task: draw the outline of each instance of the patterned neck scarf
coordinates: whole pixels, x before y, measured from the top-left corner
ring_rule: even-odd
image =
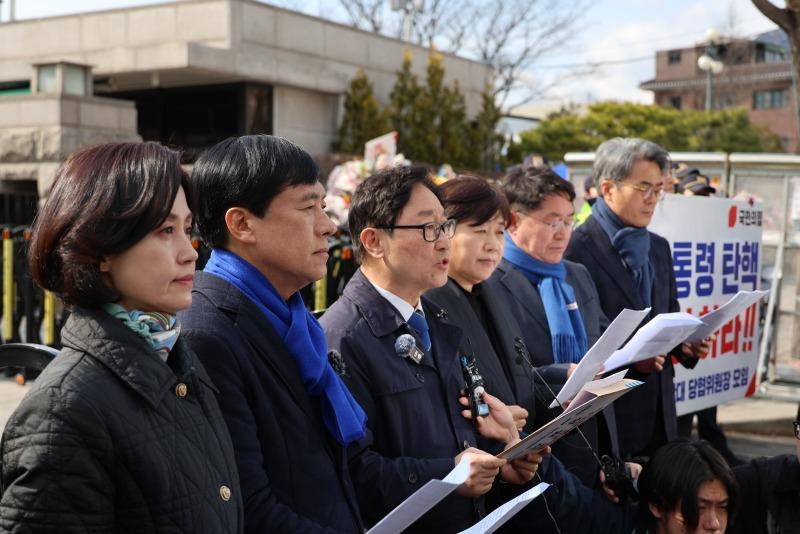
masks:
[[[126,326],[146,340],[164,362],[166,362],[169,352],[176,342],[180,333],[180,325],[177,320],[176,316],[157,312],[144,312],[136,310],[130,311],[115,303],[108,303],[102,306],[106,312],[123,322]]]

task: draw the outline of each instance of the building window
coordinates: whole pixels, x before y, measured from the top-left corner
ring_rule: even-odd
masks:
[[[753,94],[753,109],[766,109],[781,108],[788,105],[788,93],[787,89],[774,89],[768,90],[755,91]]]
[[[681,62],[681,51],[679,50],[668,51],[668,64],[673,65],[673,64],[677,64]]]
[[[764,43],[756,43],[755,52],[755,61],[758,63],[778,63],[788,61],[787,51],[780,47]]]
[[[670,97],[669,98],[669,102],[670,106],[674,108],[679,110],[682,109],[682,100],[681,96],[672,96]]]

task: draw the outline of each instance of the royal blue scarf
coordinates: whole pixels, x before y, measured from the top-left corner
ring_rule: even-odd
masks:
[[[345,446],[365,436],[366,415],[328,361],[326,340],[321,325],[306,309],[299,292],[292,295],[287,302],[278,293],[269,281],[257,269],[237,255],[223,249],[214,248],[204,270],[230,283],[247,296],[261,311],[281,338],[295,361],[308,394],[321,399],[323,420],[329,432],[341,445]]]
[[[507,232],[504,237],[505,243],[503,257],[509,262],[531,282],[537,285],[545,310],[548,326],[550,330],[553,354],[555,363],[578,363],[588,349],[587,337],[581,314],[577,304],[573,288],[565,281],[566,269],[563,261],[556,264],[549,264],[535,259],[518,247]]]
[[[649,233],[646,228],[639,228],[625,225],[622,221],[605,202],[600,196],[592,207],[592,214],[598,221],[609,237],[613,246],[619,253],[632,276],[644,307],[651,306],[654,277],[654,268],[650,260],[649,254],[651,241]]]

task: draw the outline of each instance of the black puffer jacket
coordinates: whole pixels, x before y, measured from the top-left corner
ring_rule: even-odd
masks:
[[[179,339],[172,351],[175,371],[164,363],[143,339],[107,313],[77,308],[62,329],[63,350],[41,374],[7,424],[0,447],[2,466],[0,509],[0,532],[103,533],[239,533],[243,522],[238,478],[230,438],[215,398],[214,387],[200,363]]]

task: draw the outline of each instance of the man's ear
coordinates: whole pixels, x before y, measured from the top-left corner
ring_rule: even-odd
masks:
[[[103,257],[99,264],[99,269],[101,273],[106,273],[110,272],[110,263],[108,258],[107,257]]]
[[[510,235],[514,235],[519,227],[521,220],[521,214],[516,210],[512,210],[510,213],[508,225],[506,229]]]
[[[662,519],[664,515],[662,511],[654,504],[652,503],[648,503],[648,507],[652,515],[657,519]]]
[[[359,238],[363,249],[367,257],[377,258],[381,258],[385,255],[386,235],[383,231],[370,227],[368,227],[363,229],[359,235]]]
[[[244,243],[255,243],[256,237],[252,222],[254,215],[247,209],[239,207],[232,207],[225,212],[225,222],[230,238],[236,241]]]
[[[612,194],[612,191],[615,187],[613,180],[602,180],[599,185],[599,192],[600,196],[604,198],[604,200],[608,201],[608,196]]]

